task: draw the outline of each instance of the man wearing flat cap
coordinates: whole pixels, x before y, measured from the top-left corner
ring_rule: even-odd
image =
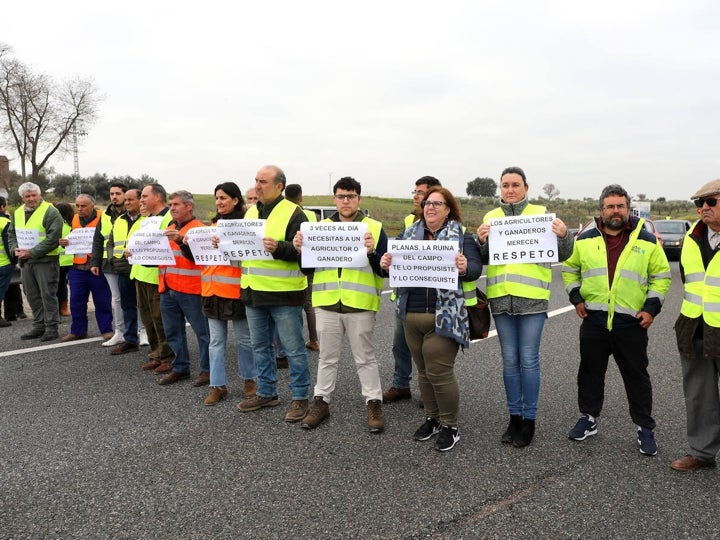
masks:
[[[720,179],[706,183],[692,196],[700,218],[687,233],[681,252],[680,269],[684,285],[684,296],[680,313],[675,325],[676,337],[681,360],[687,422],[687,437],[690,453],[672,462],[671,467],[679,471],[689,471],[716,466],[716,456],[720,448],[720,399],[718,385],[720,370],[720,255],[717,250],[720,245]]]

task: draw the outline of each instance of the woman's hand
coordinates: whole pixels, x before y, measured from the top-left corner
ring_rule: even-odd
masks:
[[[467,258],[460,252],[455,259],[455,264],[458,270],[460,276],[464,276],[467,272]]]
[[[488,224],[483,224],[478,227],[477,232],[478,239],[481,244],[486,244],[490,229],[490,225]]]
[[[386,252],[381,258],[380,262],[380,266],[384,271],[388,271],[390,266],[392,262],[392,258],[391,254]]]

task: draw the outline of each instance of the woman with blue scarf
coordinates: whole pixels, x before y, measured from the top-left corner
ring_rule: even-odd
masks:
[[[415,440],[424,441],[439,433],[435,448],[440,451],[447,451],[453,448],[458,440],[459,387],[454,372],[455,360],[459,347],[469,347],[469,328],[465,288],[469,297],[473,296],[475,289],[474,282],[479,278],[482,268],[479,250],[472,235],[461,225],[461,214],[457,201],[448,189],[437,186],[430,189],[422,202],[423,216],[406,230],[399,238],[414,240],[442,240],[458,242],[460,250],[455,260],[460,282],[470,284],[452,291],[423,287],[399,288],[396,309],[403,324],[406,339],[418,371],[418,383],[424,405],[426,420],[414,433]],[[392,257],[389,252],[381,257],[381,268],[387,272],[391,269]]]

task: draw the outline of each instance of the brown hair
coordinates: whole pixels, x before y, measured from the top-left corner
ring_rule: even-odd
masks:
[[[459,205],[456,199],[453,195],[447,188],[440,186],[433,186],[428,190],[423,199],[423,203],[427,200],[430,194],[435,193],[440,193],[443,197],[450,211],[448,217],[449,220],[455,220],[462,223],[462,218]]]

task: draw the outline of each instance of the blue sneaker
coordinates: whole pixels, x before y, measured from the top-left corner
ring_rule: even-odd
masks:
[[[597,434],[597,420],[588,415],[583,414],[579,419],[574,427],[570,431],[568,437],[573,440],[580,441],[584,440],[589,436]]]
[[[637,440],[640,447],[640,453],[650,456],[655,456],[657,453],[658,447],[652,430],[642,427],[638,427],[637,432]]]

